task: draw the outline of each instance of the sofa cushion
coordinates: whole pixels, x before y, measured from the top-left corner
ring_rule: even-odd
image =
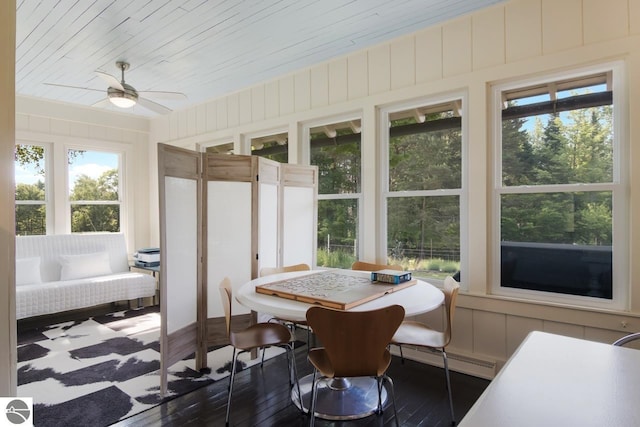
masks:
[[[26,258],[20,258],[16,259],[16,286],[26,285],[30,284],[41,283],[40,267],[41,261],[40,257],[30,257]]]
[[[59,260],[61,267],[60,280],[71,280],[108,275],[112,273],[110,265],[109,253],[107,251],[76,255],[60,255]]]

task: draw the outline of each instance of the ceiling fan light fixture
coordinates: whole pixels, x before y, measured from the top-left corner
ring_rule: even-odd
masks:
[[[120,91],[116,92],[110,92],[108,95],[110,102],[114,105],[120,108],[128,108],[132,107],[136,104],[137,100],[137,96],[124,92]]]

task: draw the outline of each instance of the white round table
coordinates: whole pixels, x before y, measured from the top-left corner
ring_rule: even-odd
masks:
[[[318,385],[316,404],[316,417],[332,420],[339,420],[363,418],[376,412],[378,403],[377,386],[374,378],[337,378],[324,381]],[[312,304],[256,292],[256,286],[311,274],[318,271],[304,271],[277,274],[258,278],[246,283],[234,292],[238,302],[256,312],[267,313],[276,317],[301,321],[306,320],[306,311]],[[427,282],[418,280],[415,285],[398,290],[352,308],[347,311],[366,311],[397,304],[404,307],[406,316],[412,316],[431,311],[441,306],[444,300],[443,292]],[[300,394],[295,386],[291,394],[293,402],[300,408],[306,412],[310,405],[313,374],[300,379]],[[355,272],[348,269],[349,274],[370,277],[370,272]],[[383,390],[383,404],[386,399],[386,390]]]

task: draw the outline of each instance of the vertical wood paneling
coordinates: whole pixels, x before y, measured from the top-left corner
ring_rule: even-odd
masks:
[[[227,97],[227,123],[229,127],[236,127],[239,123],[239,96],[236,92],[236,94],[232,94]]]
[[[178,138],[178,119],[179,115],[180,114],[177,113],[169,115],[169,128],[170,132],[169,137],[170,140],[174,140]]]
[[[470,72],[472,68],[471,21],[471,17],[467,17],[449,23],[443,26],[443,76],[452,76]]]
[[[294,97],[295,95],[294,80],[294,76],[287,76],[279,79],[279,109],[280,115],[292,114],[295,110],[295,101]]]
[[[311,108],[317,108],[325,106],[329,104],[329,77],[328,64],[321,64],[311,69],[310,81],[311,99]]]
[[[564,50],[582,45],[582,0],[565,0],[561,1],[553,0],[542,0],[542,39],[543,53],[547,54]]]
[[[189,135],[194,135],[196,134],[197,126],[197,108],[195,107],[191,107],[186,110],[187,115],[186,134]]]
[[[276,79],[276,81],[270,82],[265,85],[265,118],[272,118],[280,116],[280,104],[279,87],[279,83]]]
[[[626,36],[629,30],[628,17],[628,6],[627,1],[618,0],[605,2],[598,0],[583,0],[584,14],[584,43],[589,44]]]
[[[217,125],[217,129],[226,129],[228,126],[228,119],[227,98],[223,97],[216,102],[216,111],[217,117],[216,121]]]
[[[60,120],[53,120],[50,122],[51,126],[51,133],[53,134],[60,135],[64,135],[66,136],[70,134],[70,125],[68,121]]]
[[[217,129],[217,107],[216,109],[217,104],[214,100],[210,102],[206,103],[206,129],[208,132],[213,131]]]
[[[252,92],[250,88],[246,90],[242,91],[238,94],[239,114],[239,124],[245,124],[252,122],[252,98],[251,96]]]
[[[368,55],[368,69],[369,83],[368,94],[374,94],[389,91],[391,83],[391,72],[390,49],[390,45],[382,45],[369,50]]]
[[[104,140],[108,139],[107,138],[107,128],[102,126],[93,125],[89,125],[89,137],[93,139]]]
[[[544,321],[543,327],[543,331],[576,338],[584,339],[584,327],[582,326],[572,324],[564,323],[549,321]]]
[[[473,53],[472,60],[474,69],[479,69],[504,64],[505,60],[505,44],[504,7],[495,7],[487,10],[478,12],[472,16],[472,43]]]
[[[111,127],[106,127],[106,136],[107,140],[112,141],[119,142],[123,142],[123,130],[119,128]],[[55,120],[51,122],[54,123],[52,122],[57,122],[59,121]]]
[[[415,84],[416,63],[415,48],[415,38],[412,36],[400,39],[391,43],[390,46],[391,83],[391,89],[396,89],[413,85]]]
[[[294,75],[294,95],[295,111],[308,111],[311,107],[311,93],[310,70],[304,70]]]
[[[188,123],[187,125],[188,120],[187,115],[188,109],[186,110],[182,110],[178,111],[177,133],[179,138],[181,138],[189,135],[188,128]]]
[[[206,121],[206,104],[201,104],[196,107],[196,130],[195,134],[201,134],[207,132]]]
[[[620,337],[626,335],[623,333],[602,329],[595,328],[591,328],[587,327],[585,330],[585,339],[605,343],[612,343]]]
[[[89,132],[88,125],[84,123],[71,122],[69,131],[71,136],[83,138],[87,138],[89,136]]]
[[[368,83],[367,51],[365,51],[348,56],[347,83],[348,99],[358,99],[367,96],[368,88],[369,84]]]
[[[15,126],[17,131],[18,130],[28,130],[29,128],[29,119],[28,115],[24,114],[20,114],[16,113]]]
[[[628,16],[629,20],[629,28],[630,34],[640,34],[640,0],[628,0],[629,8]]]
[[[416,82],[420,83],[442,79],[442,27],[435,27],[417,33],[415,37],[416,42]]]
[[[526,0],[515,2],[507,3],[505,10],[505,20],[506,62],[514,62],[523,59],[538,56],[542,54],[541,5],[540,0]]]
[[[474,311],[473,316],[473,352],[495,357],[499,359],[506,359],[507,354],[506,345],[506,315],[497,313]]]
[[[515,316],[507,316],[506,333],[507,357],[510,357],[521,343],[531,331],[537,330],[539,331],[543,330],[543,324],[542,320]]]
[[[329,84],[329,103],[334,104],[348,100],[348,62],[346,58],[341,58],[341,59],[330,62],[328,66]]]
[[[50,131],[50,119],[45,117],[37,116],[29,116],[29,130],[34,132],[49,133]]]
[[[264,120],[265,116],[265,85],[260,85],[251,89],[251,111],[252,121],[259,121]]]
[[[461,307],[457,307],[454,314],[452,333],[452,339],[451,346],[456,348],[463,349],[468,353],[473,347],[473,310]]]

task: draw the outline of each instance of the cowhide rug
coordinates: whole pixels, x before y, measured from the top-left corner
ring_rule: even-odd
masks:
[[[18,397],[33,397],[34,413],[34,425],[39,426],[105,426],[145,410],[183,394],[228,376],[232,357],[232,348],[228,346],[211,350],[208,355],[208,365],[212,373],[203,374],[195,370],[194,359],[185,359],[172,366],[169,371],[167,396],[160,398],[160,355],[159,343],[160,315],[154,308],[138,310],[128,310],[83,320],[64,323],[18,332]],[[260,362],[259,358],[250,361],[248,353],[240,356],[244,368]],[[284,352],[281,348],[268,348],[266,359]]]

